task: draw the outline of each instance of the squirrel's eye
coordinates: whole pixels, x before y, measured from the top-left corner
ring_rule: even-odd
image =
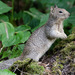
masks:
[[[59,11],[59,13],[64,13],[61,11]]]

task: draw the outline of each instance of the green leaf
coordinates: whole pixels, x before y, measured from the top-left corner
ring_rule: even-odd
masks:
[[[24,35],[24,33],[22,31],[18,31],[14,36],[15,40],[14,44],[23,43],[26,41],[24,39],[23,41]]]
[[[30,8],[30,10],[29,8],[30,12],[37,16],[39,18],[41,18],[41,15],[43,15],[43,13],[39,11],[35,8]]]
[[[4,15],[0,15],[0,22],[5,21],[3,22],[8,22],[9,20],[8,16]]]
[[[11,26],[13,25],[8,22],[3,22],[5,23],[0,23],[0,33],[2,36],[2,41],[3,47],[7,47],[13,45],[19,44],[20,43],[24,43],[26,40],[27,42],[27,40],[31,34],[30,33],[30,32],[26,30],[28,30],[31,28],[29,26],[25,26],[23,25],[18,27],[16,31],[18,32],[15,32],[15,30],[13,26]]]
[[[29,25],[32,29],[39,25],[40,22],[41,21],[35,18],[33,18],[30,23]]]
[[[11,50],[6,50],[8,51],[4,51],[2,57],[2,59],[6,57],[9,57],[10,53],[11,55]]]
[[[24,42],[28,40],[31,34],[29,31],[22,32],[24,33],[24,36],[22,40],[21,39],[21,43],[23,40]]]
[[[24,24],[28,24],[31,20],[31,16],[28,14],[24,12],[23,15],[23,20]]]
[[[18,31],[16,35],[14,36],[16,41],[15,40],[14,45],[19,43],[23,43],[28,40],[28,39],[30,36],[31,35],[29,31],[21,32],[23,31]]]
[[[12,26],[12,24],[10,24],[9,22],[3,22],[3,23],[0,23],[0,35],[2,35],[2,34],[6,34],[7,37],[7,33],[9,38],[10,33],[12,35],[14,33],[14,27]],[[7,32],[6,32],[7,31]],[[9,33],[9,34],[8,33]]]
[[[8,70],[7,69],[3,70],[0,69],[0,75],[16,75],[16,74]]]
[[[9,59],[17,57],[21,55],[22,51],[18,49],[18,45],[17,45],[15,46],[14,46],[10,55]]]
[[[16,26],[15,31],[26,31],[32,29],[28,26],[26,25],[21,25],[17,27]]]
[[[0,14],[6,13],[11,10],[11,7],[7,6],[6,4],[1,1],[0,2]]]
[[[68,20],[69,20],[70,23],[74,25],[75,25],[75,15],[71,15]]]
[[[3,50],[0,54],[1,55],[2,55],[1,59],[8,57],[9,59],[14,58],[20,56],[24,49],[24,44],[19,44],[21,45],[17,45],[13,46],[12,51],[10,46],[9,48],[8,46],[7,51],[5,51]]]
[[[3,46],[5,47],[5,44],[7,45],[7,43],[11,45],[9,42],[7,42],[8,40],[11,42],[15,41],[13,40],[13,37],[12,37],[14,33],[14,27],[9,22],[3,22],[3,23],[0,23],[0,35],[2,35],[2,44],[3,44]],[[10,41],[9,38],[12,40]],[[11,35],[11,38],[10,38]],[[5,44],[4,43],[5,43]]]
[[[2,41],[3,47],[7,47],[13,45],[20,44],[18,43],[23,43],[28,40],[28,39],[30,36],[31,35],[29,31],[21,32],[23,31],[18,31],[16,34],[10,35],[8,39],[7,39],[6,35],[3,35],[2,37]]]
[[[14,35],[9,35],[9,37],[8,39],[6,34],[3,34],[2,37],[2,41],[3,47],[7,47],[13,45],[14,45],[15,41],[18,41],[16,40]]]
[[[25,44],[20,44],[19,46],[18,44],[18,49],[22,51],[23,52]]]

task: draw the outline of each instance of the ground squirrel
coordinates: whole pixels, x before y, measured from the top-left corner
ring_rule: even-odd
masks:
[[[66,39],[67,37],[68,36],[64,33],[63,26],[63,21],[67,18],[69,17],[70,13],[68,12],[64,9],[58,8],[56,5],[55,7],[51,7],[49,18],[46,24],[39,28],[35,31],[34,31],[26,43],[25,46],[24,50],[21,56],[13,59],[8,59],[10,60],[5,61],[2,63],[0,63],[0,69],[5,69],[12,65],[15,61],[20,60],[24,60],[26,58],[30,58],[36,61],[40,61],[39,60],[48,50],[57,38]]]

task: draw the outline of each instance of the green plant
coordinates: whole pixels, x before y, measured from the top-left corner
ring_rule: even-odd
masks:
[[[0,75],[16,75],[16,74],[8,70],[0,70]]]

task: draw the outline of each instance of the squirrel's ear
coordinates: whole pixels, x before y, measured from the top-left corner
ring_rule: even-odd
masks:
[[[52,6],[51,5],[50,14],[53,15],[54,11],[54,7]]]
[[[53,13],[54,7],[52,5],[50,11],[51,12]]]
[[[56,4],[54,7],[54,8],[58,8]]]

